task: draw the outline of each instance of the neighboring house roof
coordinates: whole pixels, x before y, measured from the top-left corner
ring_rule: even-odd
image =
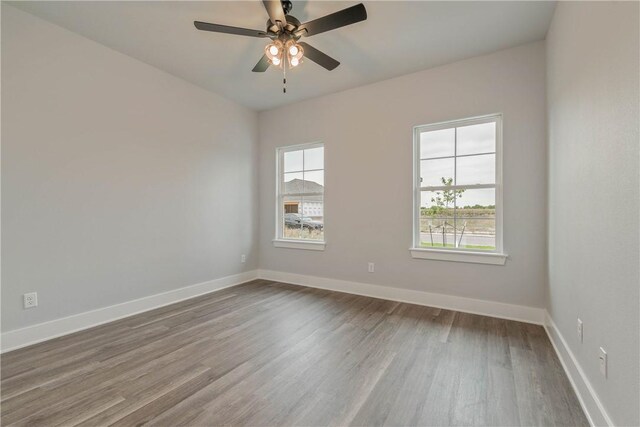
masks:
[[[315,193],[323,193],[324,187],[316,182],[298,179],[294,179],[284,183],[284,193],[287,194]]]
[[[324,186],[312,181],[297,179],[292,180],[284,183],[284,194],[320,193],[323,193],[324,189]],[[322,201],[322,195],[318,195],[316,196],[305,196],[303,200],[312,201]],[[298,199],[297,197],[294,199]]]

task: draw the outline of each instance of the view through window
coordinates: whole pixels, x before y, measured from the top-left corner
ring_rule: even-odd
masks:
[[[278,150],[279,173],[278,198],[279,225],[278,238],[283,239],[324,241],[324,145],[316,143],[293,147],[285,147]]]
[[[415,132],[417,165],[417,198],[415,247],[483,251],[500,251],[500,233],[497,215],[498,194],[496,161],[498,153],[501,121],[499,115],[477,119],[461,120],[444,124],[416,127]]]

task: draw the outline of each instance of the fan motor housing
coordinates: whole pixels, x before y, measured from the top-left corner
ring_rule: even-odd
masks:
[[[284,15],[287,21],[287,25],[283,27],[282,31],[280,35],[285,34],[289,36],[293,36],[293,34],[301,24],[299,20],[295,17],[291,15]],[[273,24],[269,18],[266,23],[267,31],[273,33],[277,32],[278,27]]]

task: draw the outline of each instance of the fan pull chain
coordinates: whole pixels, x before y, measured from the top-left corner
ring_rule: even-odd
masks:
[[[283,63],[283,93],[286,94],[286,63]]]

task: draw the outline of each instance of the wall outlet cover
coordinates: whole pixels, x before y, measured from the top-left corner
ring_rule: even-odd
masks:
[[[35,292],[30,292],[32,293],[27,293],[23,295],[23,304],[25,309],[29,308],[33,308],[37,306],[38,304],[37,293]]]
[[[577,333],[579,342],[582,343],[583,341],[583,323],[581,319],[579,317],[577,320]]]
[[[607,353],[601,346],[599,349],[599,364],[600,372],[606,380],[607,376]]]

